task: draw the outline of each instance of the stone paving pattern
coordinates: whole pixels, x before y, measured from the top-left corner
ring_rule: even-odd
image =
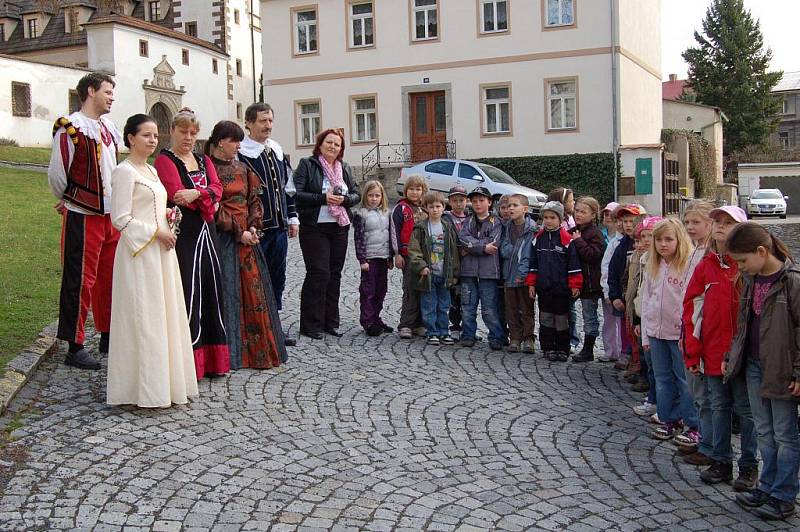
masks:
[[[734,504],[730,485],[706,486],[699,480],[696,468],[682,464],[670,443],[658,443],[648,437],[651,428],[629,410],[642,398],[627,391],[610,365],[549,363],[537,355],[494,353],[483,344],[472,350],[426,346],[422,339],[403,341],[392,335],[368,339],[358,325],[358,268],[351,248],[342,289],[343,338],[315,342],[301,338],[287,365],[277,370],[243,370],[200,383],[200,398],[187,406],[156,410],[105,406],[105,373],[76,370],[62,365],[64,349],[45,361],[0,421],[15,440],[0,448],[0,528],[8,530],[376,530],[702,530],[713,529],[764,530],[800,528],[800,518],[775,525],[757,519]],[[296,240],[292,242],[285,322],[296,334],[303,269]],[[399,309],[399,274],[392,273],[386,320],[395,326]]]

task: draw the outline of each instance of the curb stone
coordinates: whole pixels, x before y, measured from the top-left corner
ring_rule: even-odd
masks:
[[[53,353],[57,349],[58,340],[48,332],[54,329],[56,322],[44,328],[37,338],[32,344],[25,348],[14,358],[8,362],[5,372],[0,379],[0,415],[3,415],[16,395],[24,386],[43,359]]]

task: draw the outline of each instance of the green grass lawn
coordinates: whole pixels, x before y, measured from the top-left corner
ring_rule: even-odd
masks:
[[[51,153],[51,148],[39,148],[31,147],[31,148],[11,146],[0,146],[0,160],[22,163],[48,164]]]
[[[60,284],[60,218],[52,207],[56,201],[49,189],[45,173],[0,168],[0,193],[5,205],[0,211],[0,374],[8,361],[34,340],[43,327],[57,318],[57,309]]]

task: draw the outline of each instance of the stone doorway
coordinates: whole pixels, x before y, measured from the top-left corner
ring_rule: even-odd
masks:
[[[169,109],[162,102],[157,102],[151,107],[149,114],[155,120],[158,127],[159,141],[156,153],[160,152],[160,150],[169,145],[169,140],[171,121],[171,115]]]

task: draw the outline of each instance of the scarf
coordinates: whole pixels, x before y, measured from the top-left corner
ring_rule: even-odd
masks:
[[[329,181],[331,193],[337,187],[342,187],[344,183],[341,161],[337,160],[332,167],[323,156],[318,158],[320,162],[326,179]],[[328,205],[329,213],[336,219],[339,226],[346,226],[350,224],[350,220],[346,208],[341,205]]]

